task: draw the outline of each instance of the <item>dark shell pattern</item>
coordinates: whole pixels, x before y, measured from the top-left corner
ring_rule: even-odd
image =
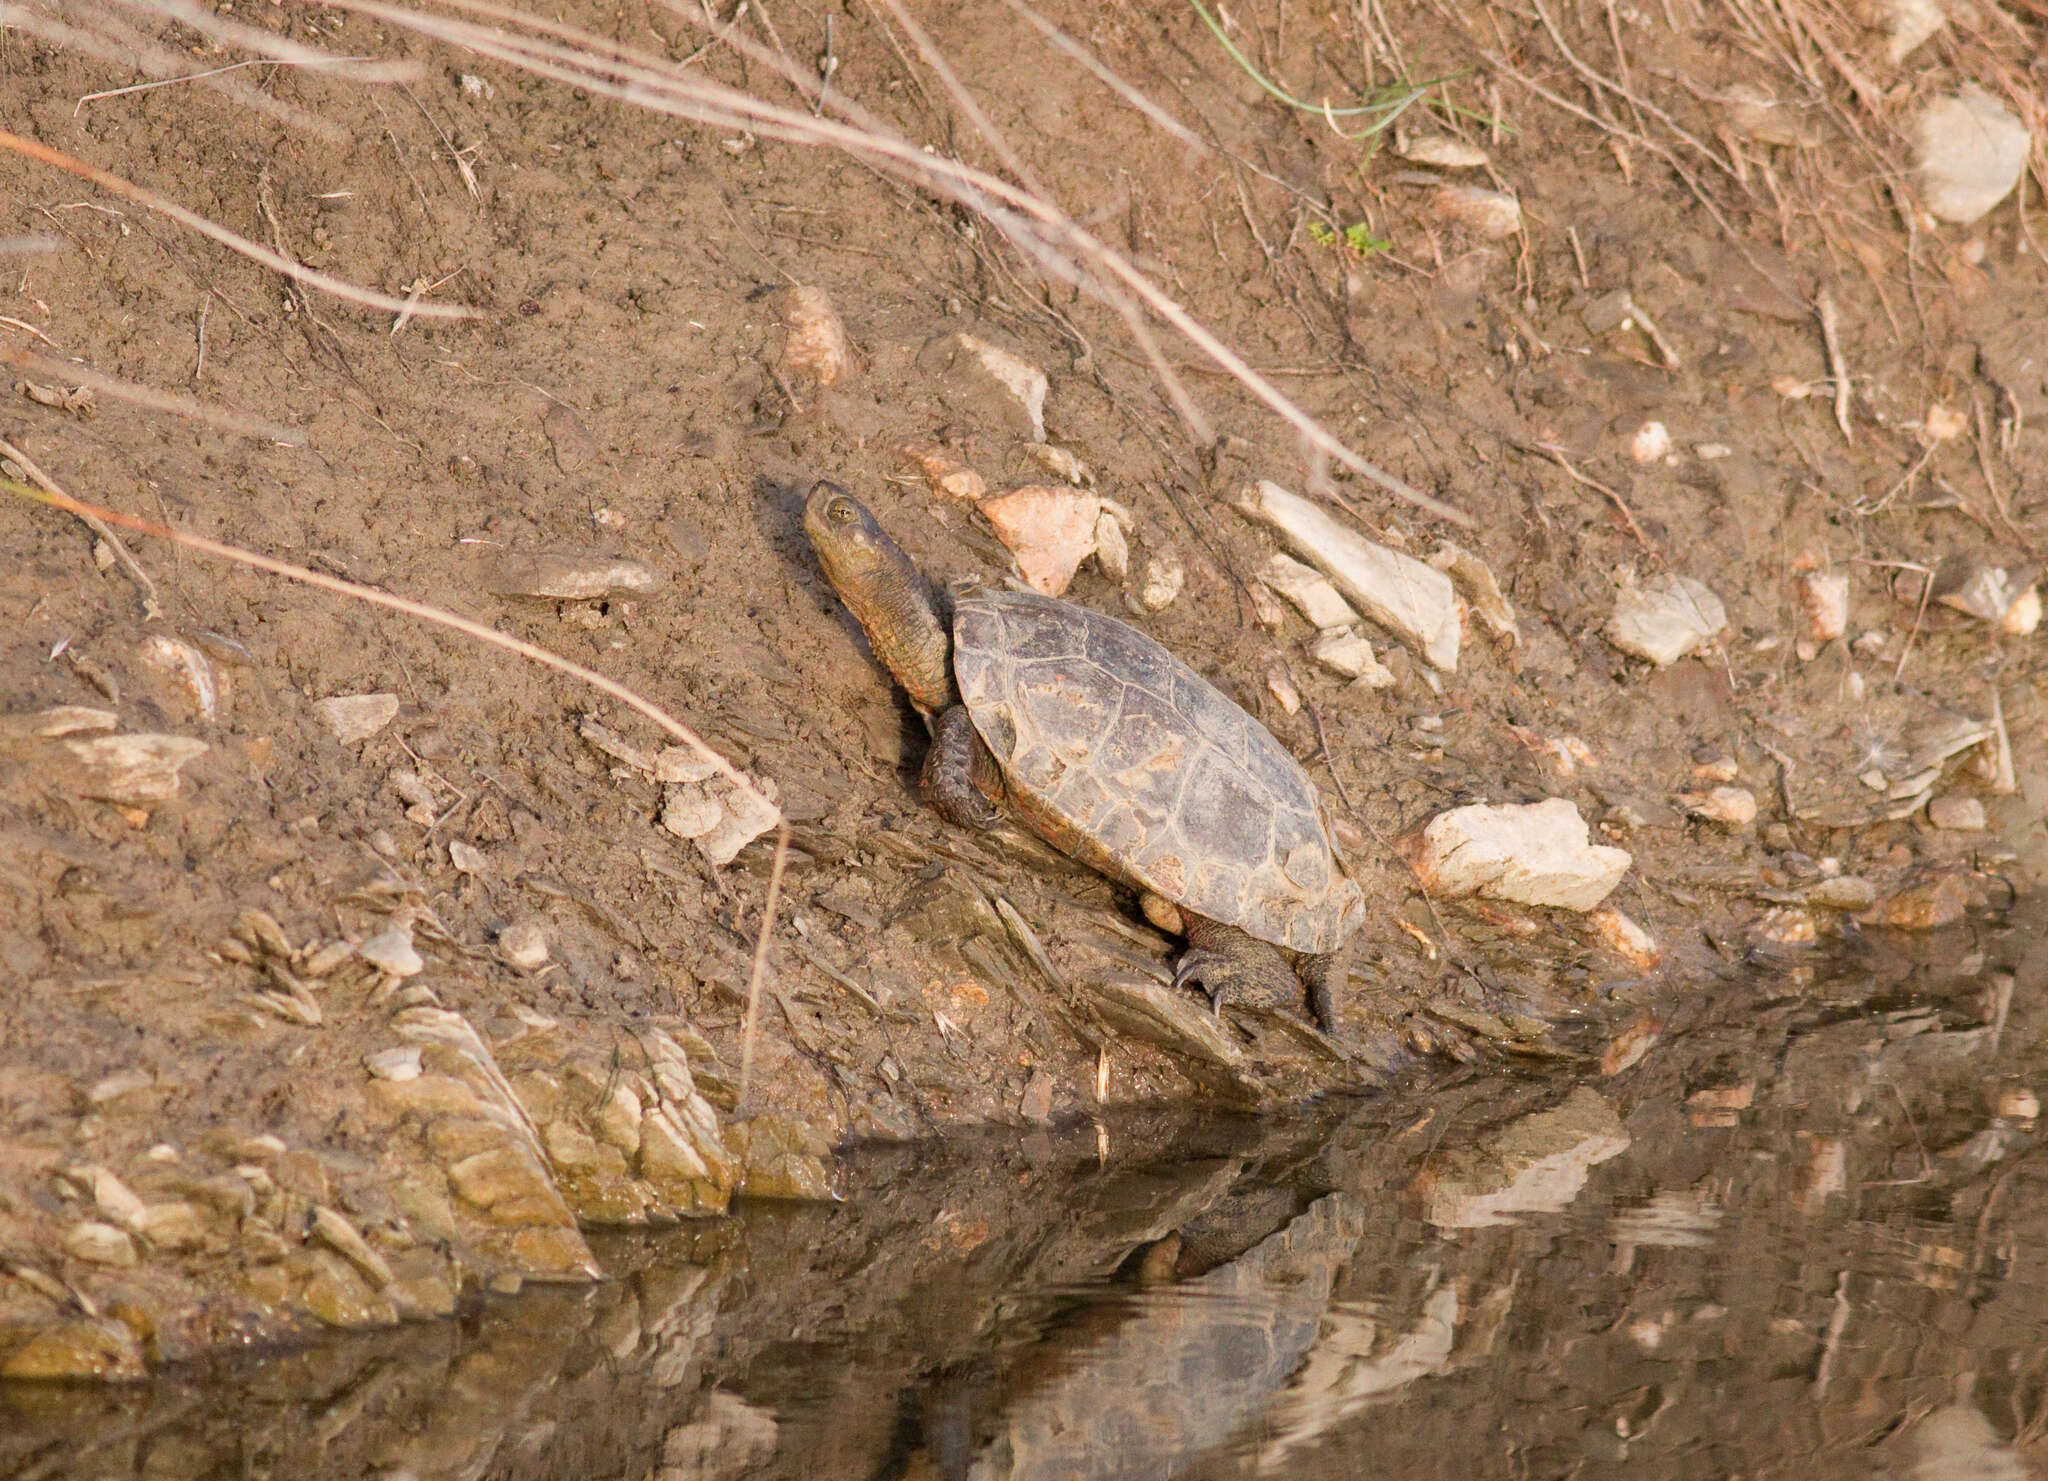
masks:
[[[1334,950],[1356,930],[1364,911],[1360,891],[1341,871],[1320,816],[1320,795],[1302,768],[1261,724],[1154,640],[1114,618],[1033,593],[981,590],[956,601],[954,665],[963,701],[1004,772],[1017,813],[1052,844],[1095,868],[1267,942],[1310,954]]]

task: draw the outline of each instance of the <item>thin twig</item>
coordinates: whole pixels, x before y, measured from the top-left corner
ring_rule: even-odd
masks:
[[[1628,505],[1618,492],[1576,469],[1559,445],[1547,443],[1536,443],[1535,448],[1550,458],[1574,481],[1597,491],[1607,498],[1622,518],[1626,527],[1642,548],[1662,563],[1665,559],[1664,554],[1641,529]]]
[[[744,1109],[751,1081],[752,1064],[758,1026],[759,1006],[766,966],[769,939],[778,903],[787,856],[789,836],[787,824],[783,822],[779,827],[763,911],[762,923],[756,938],[749,979],[747,1009],[742,1041],[740,1077],[733,1110],[736,1116]]]
[[[152,410],[187,418],[223,431],[292,446],[302,445],[307,437],[302,429],[214,407],[184,394],[147,387],[106,374],[79,363],[47,357],[25,350],[0,347],[0,362],[26,372],[67,381],[90,388],[97,394]]]
[[[84,179],[124,199],[156,211],[254,261],[296,281],[344,299],[392,313],[403,312],[407,306],[403,300],[348,283],[291,260],[139,185],[26,137],[0,130],[0,146]],[[458,319],[480,317],[477,310],[447,305],[415,305],[415,316]]]
[[[83,506],[70,509],[98,538],[105,541],[141,595],[145,621],[160,620],[163,616],[156,585],[104,518]],[[0,454],[16,463],[28,478],[46,493],[67,500],[68,495],[24,453],[8,441],[0,438]]]
[[[1914,621],[1895,667],[1893,679],[1895,685],[1901,678],[1904,668],[1924,619],[1936,573],[1930,568],[1925,570],[1922,589],[1916,609]]]
[[[1114,71],[1093,52],[1068,35],[1024,0],[1005,0],[1011,9],[1039,31],[1049,45],[1078,63],[1129,105],[1142,113],[1163,131],[1184,145],[1207,152],[1211,146]]]
[[[1850,379],[1846,360],[1840,344],[1838,310],[1829,290],[1823,285],[1816,294],[1814,304],[1834,385],[1833,398],[1835,419],[1847,442],[1853,443],[1853,435],[1849,419],[1850,399]]]

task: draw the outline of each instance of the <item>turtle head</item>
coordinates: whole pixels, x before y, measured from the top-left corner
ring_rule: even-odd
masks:
[[[951,637],[928,582],[865,506],[845,488],[822,479],[812,487],[805,504],[804,529],[826,577],[866,632],[872,648],[922,713],[933,716],[958,700],[951,673]]]

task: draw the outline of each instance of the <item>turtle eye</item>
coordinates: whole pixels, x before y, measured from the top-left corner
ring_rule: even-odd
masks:
[[[834,523],[845,524],[856,523],[859,513],[850,501],[843,499],[833,501],[828,507],[828,516]]]

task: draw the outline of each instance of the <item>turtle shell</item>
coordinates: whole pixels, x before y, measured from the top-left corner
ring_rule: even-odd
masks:
[[[1262,725],[1157,642],[1121,621],[1031,592],[979,590],[955,600],[954,665],[963,702],[1006,777],[1013,809],[1048,842],[1094,868],[1270,943],[1310,954],[1332,951],[1354,933],[1364,913],[1360,891],[1342,871],[1322,819],[1320,794],[1303,769]]]

